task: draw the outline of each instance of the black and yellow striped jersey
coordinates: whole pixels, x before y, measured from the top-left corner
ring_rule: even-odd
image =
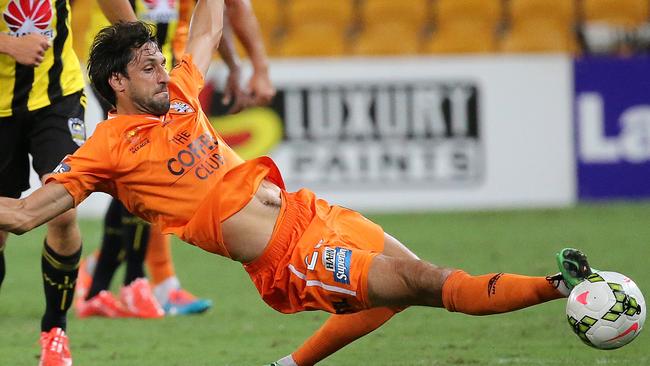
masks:
[[[41,33],[50,39],[52,45],[47,51],[43,62],[37,67],[26,66],[18,63],[11,57],[5,54],[0,54],[0,117],[10,116],[16,113],[35,110],[49,105],[59,97],[75,93],[84,88],[84,83],[79,61],[72,47],[72,35],[70,27],[70,5],[68,0],[0,0],[0,10],[2,14],[0,21],[0,31],[9,35],[19,37],[28,33]]]
[[[180,3],[188,0],[129,0],[138,19],[156,26],[156,37],[164,56],[166,57],[168,70],[170,70],[174,63],[172,56],[172,41],[175,35],[179,17],[179,13]],[[106,19],[98,5],[94,4],[91,15],[90,28],[86,35],[86,43],[89,50],[95,36],[101,28],[110,25],[109,21]]]

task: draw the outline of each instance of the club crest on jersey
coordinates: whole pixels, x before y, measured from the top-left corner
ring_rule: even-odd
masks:
[[[11,0],[3,11],[2,17],[8,28],[11,35],[18,36],[22,36],[29,33],[37,33],[49,37],[50,39],[54,38],[54,32],[51,28],[51,23],[53,15],[50,0]]]
[[[175,100],[176,101],[172,101],[170,105],[170,109],[174,110],[177,113],[193,113],[194,109],[189,105],[181,101]]]
[[[124,137],[129,143],[129,151],[133,154],[140,150],[143,147],[147,145],[150,141],[148,137],[139,134],[139,128],[135,128],[124,132]]]
[[[80,147],[86,140],[86,130],[84,121],[78,118],[68,118],[68,125],[71,136],[74,142]]]
[[[140,141],[141,137],[139,134],[139,130],[137,127],[135,128],[124,132],[124,138],[130,143],[136,143]]]

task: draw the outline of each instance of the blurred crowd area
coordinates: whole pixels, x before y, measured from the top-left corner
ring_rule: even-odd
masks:
[[[251,0],[262,30],[268,52],[271,57],[320,57],[453,54],[517,53],[566,53],[574,55],[615,55],[624,56],[647,52],[650,48],[650,0]],[[83,24],[90,1],[75,1],[73,12],[81,25],[73,28],[84,31]]]

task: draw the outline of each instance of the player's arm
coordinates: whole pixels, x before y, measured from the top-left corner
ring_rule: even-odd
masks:
[[[131,22],[137,21],[137,18],[129,1],[130,0],[98,0],[98,4],[103,13],[108,20],[112,24],[116,23],[120,21]]]
[[[0,230],[7,231],[17,234],[21,234],[29,231],[49,221],[60,214],[74,207],[73,198],[62,184],[54,182],[45,185],[40,188],[27,197],[22,199],[0,198]]]
[[[240,61],[235,49],[231,26],[227,18],[224,18],[223,21],[224,25],[221,40],[218,46],[218,51],[221,57],[230,70],[236,69],[240,69]]]
[[[253,74],[249,82],[248,88],[256,105],[264,105],[270,102],[276,92],[271,83],[268,70],[269,66],[268,59],[261,34],[258,22],[251,5],[250,0],[226,0],[226,8],[227,16],[237,37],[241,42],[245,49],[251,61],[253,68]]]
[[[224,95],[221,102],[225,105],[232,104],[227,113],[236,113],[247,107],[248,103],[247,95],[243,91],[241,87],[241,69],[240,60],[235,49],[231,26],[227,17],[225,16],[223,34],[218,49],[220,56],[228,68],[228,77],[224,89]]]
[[[205,77],[212,58],[212,52],[219,45],[223,30],[223,24],[224,0],[199,0],[196,6],[191,20],[186,53],[191,55],[194,63],[203,76]]]
[[[0,33],[0,53],[7,54],[21,64],[29,66],[38,66],[43,61],[46,51],[49,49],[50,45],[48,38],[40,34],[32,33],[19,37],[15,37],[4,33]]]
[[[189,29],[189,24],[191,19],[192,11],[195,5],[195,0],[179,0],[178,16],[178,20],[175,33],[172,40],[172,48],[175,60],[177,61],[181,59],[186,47]]]

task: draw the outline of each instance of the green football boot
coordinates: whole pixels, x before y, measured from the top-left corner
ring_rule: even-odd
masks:
[[[572,290],[575,286],[581,282],[587,277],[593,273],[593,271],[588,262],[586,255],[577,249],[569,248],[565,248],[556,254],[556,258],[561,275],[564,283],[569,290]]]

